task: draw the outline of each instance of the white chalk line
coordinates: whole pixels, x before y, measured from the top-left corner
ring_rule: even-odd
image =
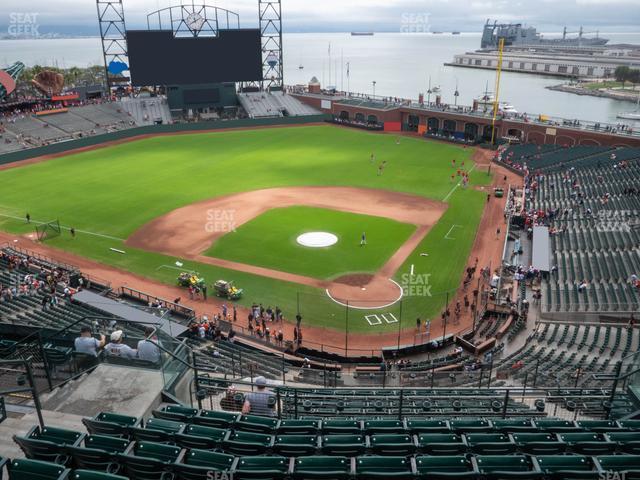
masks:
[[[80,233],[112,240],[121,242],[125,242],[125,239],[120,238],[104,234],[82,230],[80,229],[74,229],[76,233]],[[23,215],[22,217],[0,213],[0,216],[13,219],[27,221]],[[50,222],[44,222],[31,219],[30,223],[40,225],[42,225]],[[69,231],[71,230],[71,227],[60,225],[60,228]]]
[[[458,187],[459,188],[462,182],[462,178],[452,189],[444,198],[444,199],[441,201],[446,202],[455,191]],[[476,165],[474,164],[468,173],[470,173],[474,170]]]

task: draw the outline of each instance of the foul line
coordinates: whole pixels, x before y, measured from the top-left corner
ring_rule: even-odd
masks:
[[[453,194],[456,189],[460,187],[462,180],[460,180],[444,198],[442,201],[445,202],[449,199],[449,197]],[[474,162],[474,164],[468,173],[471,173],[475,168],[476,164]]]
[[[450,240],[455,240],[455,238],[449,236],[451,232],[452,232],[454,228],[462,228],[462,225],[453,224],[449,231],[447,233],[444,237],[445,239]]]
[[[125,242],[125,239],[120,238],[98,233],[86,231],[78,229],[75,229],[75,232],[104,238],[121,242]],[[22,217],[5,214],[0,213],[0,217],[4,217],[19,220],[25,220],[25,217]],[[42,225],[50,222],[45,222],[33,220],[29,222],[33,224]],[[71,230],[71,227],[63,226],[65,225],[60,225],[60,228],[69,231]]]

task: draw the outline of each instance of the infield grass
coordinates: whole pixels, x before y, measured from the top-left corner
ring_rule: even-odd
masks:
[[[210,256],[322,279],[329,279],[350,273],[375,273],[412,234],[417,227],[385,218],[311,207],[288,207],[270,210],[239,227],[235,232],[231,232],[218,239],[206,253]],[[297,243],[297,237],[305,232],[325,231],[336,235],[339,241],[333,246],[318,248],[305,247]],[[362,232],[366,233],[367,245],[359,246]]]

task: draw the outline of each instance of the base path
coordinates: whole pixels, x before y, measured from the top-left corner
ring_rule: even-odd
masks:
[[[153,220],[134,232],[125,243],[129,246],[230,269],[327,290],[332,299],[353,300],[371,308],[378,308],[399,300],[398,286],[390,280],[401,265],[427,234],[447,208],[446,204],[419,196],[382,190],[342,187],[292,187],[265,189],[240,193],[201,201],[175,210]],[[418,227],[410,237],[389,259],[378,272],[355,283],[344,279],[328,281],[203,255],[217,239],[271,209],[293,206],[309,206],[393,219],[400,222],[412,224]]]

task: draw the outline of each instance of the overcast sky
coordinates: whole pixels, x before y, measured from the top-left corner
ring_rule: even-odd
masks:
[[[560,31],[565,24],[573,30],[583,24],[588,30],[613,31],[636,31],[640,29],[640,0],[318,0],[283,0],[283,18],[285,31],[347,31],[355,29],[382,31],[399,31],[405,21],[420,21],[427,13],[432,30],[446,30],[479,31],[487,18],[497,19],[501,21],[517,21],[535,25],[541,31]],[[18,13],[38,13],[37,22],[43,32],[57,31],[67,34],[76,29],[87,33],[97,29],[97,20],[95,0],[0,0],[0,26],[8,26]],[[142,26],[148,13],[159,8],[179,4],[181,0],[124,0],[126,19],[130,28]],[[257,23],[257,0],[213,0],[205,2],[241,13],[242,26],[251,27]],[[206,3],[202,0],[196,0],[196,3]]]

